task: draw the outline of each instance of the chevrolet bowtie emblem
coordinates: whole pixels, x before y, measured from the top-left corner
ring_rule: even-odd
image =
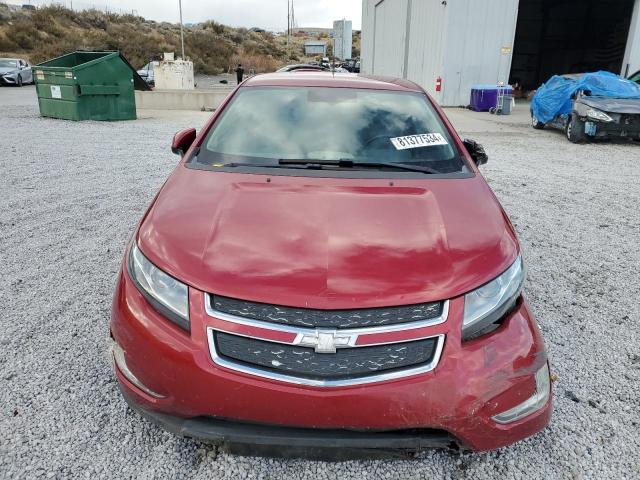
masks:
[[[311,334],[303,334],[298,343],[299,346],[313,347],[316,353],[336,353],[336,348],[348,347],[355,343],[355,335],[349,334],[342,334],[334,330],[317,330]]]

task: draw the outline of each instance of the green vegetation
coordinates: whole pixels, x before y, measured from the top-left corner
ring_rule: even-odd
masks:
[[[158,59],[162,52],[180,52],[180,30],[177,24],[153,22],[134,15],[123,15],[91,10],[77,12],[58,6],[43,7],[32,11],[12,8],[0,2],[0,56],[24,56],[34,64],[79,49],[97,49],[120,50],[133,66],[139,68],[152,59]],[[253,69],[257,72],[272,71],[287,62],[285,45],[283,39],[266,32],[258,33],[242,28],[231,28],[213,21],[208,21],[185,29],[185,54],[193,60],[196,73],[215,74],[231,70],[237,63],[242,63],[246,69]]]

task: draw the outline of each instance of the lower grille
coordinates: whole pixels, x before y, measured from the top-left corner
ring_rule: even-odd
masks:
[[[636,127],[640,126],[640,114],[622,114],[620,120],[620,125],[627,126],[636,126]]]
[[[407,342],[363,347],[339,349],[333,354],[317,353],[311,348],[269,342],[216,331],[213,333],[217,353],[220,357],[234,362],[300,378],[316,380],[341,380],[361,378],[391,372],[395,370],[424,365],[432,361],[436,352],[438,339],[436,337]]]

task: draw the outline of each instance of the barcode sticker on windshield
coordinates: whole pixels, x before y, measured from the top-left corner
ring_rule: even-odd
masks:
[[[441,133],[427,133],[425,134],[411,135],[407,136],[390,138],[390,140],[396,149],[396,150],[400,150],[424,147],[428,146],[447,145],[448,143]]]

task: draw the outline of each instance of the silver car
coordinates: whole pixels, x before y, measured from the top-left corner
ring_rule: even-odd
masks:
[[[155,85],[154,74],[154,67],[153,62],[150,62],[137,71],[138,75],[147,82],[148,85],[153,86]]]
[[[24,59],[6,58],[0,58],[0,84],[9,85],[21,86],[28,83],[33,83],[33,76],[31,66]]]

